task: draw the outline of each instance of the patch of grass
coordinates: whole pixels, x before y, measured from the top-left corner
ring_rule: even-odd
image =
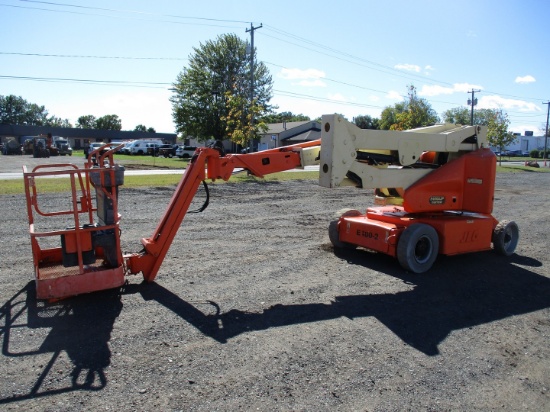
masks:
[[[128,168],[126,169],[133,169],[132,164],[139,165],[137,168],[149,168],[153,169],[159,167],[174,169],[184,169],[189,161],[176,158],[154,158],[146,156],[132,156],[120,155],[118,160]],[[244,172],[234,174],[228,182],[237,183],[272,181],[305,180],[312,180],[314,184],[318,178],[318,172],[314,171],[298,171],[296,172],[284,172],[271,174],[261,178],[251,176]],[[156,175],[130,176],[126,175],[124,179],[124,187],[170,186],[175,185],[180,181],[182,176],[180,174],[172,175]],[[40,179],[40,192],[45,193],[62,192],[70,190],[69,178],[57,178],[55,179]],[[14,179],[12,180],[0,180],[0,195],[20,194],[24,194],[24,186],[23,179]],[[499,166],[497,163],[497,173],[522,173],[526,172],[535,173],[550,173],[550,168],[546,167],[535,168],[524,166],[509,166],[505,165]],[[215,184],[226,183],[222,180],[216,180]]]
[[[310,180],[318,180],[318,172],[312,171],[305,171],[303,172],[288,172],[276,173],[266,176],[264,179],[252,176],[248,176],[246,172],[239,173],[232,176],[228,182],[239,183],[269,181]],[[176,185],[181,179],[182,175],[178,174],[174,175],[166,175],[124,176],[124,187],[130,188],[135,187],[160,186],[167,186]],[[62,178],[48,179],[44,178],[39,180],[39,189],[40,193],[56,193],[70,191],[70,180],[67,178]],[[12,180],[0,180],[0,195],[19,194],[24,194],[24,184],[23,179],[14,179]],[[222,180],[218,180],[213,183],[218,184],[226,183]]]
[[[143,168],[157,168],[180,169],[186,168],[190,159],[182,159],[175,157],[171,158],[144,156],[119,155],[115,155],[115,161],[120,164],[127,166],[138,165]]]
[[[505,166],[507,165],[499,166],[497,163],[497,170],[496,168],[497,173],[518,173],[527,172],[542,173],[546,173],[550,172],[550,168],[546,167],[547,168],[543,167],[538,168],[525,166]]]

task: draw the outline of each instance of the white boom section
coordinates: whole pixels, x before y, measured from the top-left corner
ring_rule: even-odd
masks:
[[[361,179],[363,188],[406,188],[434,169],[402,168],[418,162],[422,153],[428,151],[449,153],[449,160],[458,157],[460,152],[473,151],[486,146],[486,128],[481,126],[463,126],[451,124],[444,124],[404,131],[396,131],[361,129],[338,115],[323,115],[322,124],[319,184],[324,187],[336,187],[353,183],[346,178],[347,172],[352,172]],[[388,165],[369,165],[356,159],[358,150],[389,155],[396,154],[399,164],[388,167]]]

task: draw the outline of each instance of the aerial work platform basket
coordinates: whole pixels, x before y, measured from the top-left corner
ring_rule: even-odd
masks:
[[[125,283],[125,273],[122,255],[120,251],[120,216],[118,212],[118,187],[124,182],[124,168],[114,164],[113,159],[114,148],[90,160],[81,169],[73,164],[38,165],[30,172],[23,166],[28,219],[36,284],[37,299],[53,299],[117,287]],[[67,190],[60,194],[43,193],[40,188],[53,178],[64,179],[58,183],[62,186],[67,184]],[[65,200],[67,209],[57,210],[59,202],[54,200],[62,196]]]

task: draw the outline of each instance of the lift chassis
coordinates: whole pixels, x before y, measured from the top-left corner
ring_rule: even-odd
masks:
[[[327,187],[336,187],[350,182],[361,187],[375,189],[375,206],[367,208],[366,214],[355,210],[344,210],[329,226],[329,236],[334,246],[340,248],[362,247],[396,257],[403,268],[419,274],[430,269],[439,254],[450,255],[494,249],[500,254],[512,255],[520,238],[516,222],[499,222],[492,216],[496,170],[496,157],[487,144],[485,126],[460,126],[449,124],[439,125],[402,132],[371,130],[362,130],[339,117],[323,117],[320,184]]]
[[[362,212],[355,210],[340,211],[336,219],[329,224],[329,238],[336,248],[364,248],[396,257],[405,269],[418,273],[428,271],[439,254],[449,255],[493,249],[504,255],[512,255],[518,242],[519,232],[515,222],[498,222],[492,215],[496,167],[496,157],[486,146],[485,128],[476,126],[440,125],[403,132],[394,131],[362,130],[337,115],[322,116],[322,139],[250,154],[225,154],[220,146],[197,148],[153,234],[140,240],[144,249],[136,253],[122,254],[120,244],[120,215],[118,211],[119,186],[124,183],[124,168],[114,163],[114,155],[122,146],[111,148],[107,145],[94,151],[82,169],[72,164],[40,165],[29,172],[24,167],[24,179],[37,294],[38,299],[54,299],[123,286],[126,276],[141,273],[147,282],[154,280],[200,185],[209,180],[228,180],[236,170],[244,170],[257,177],[319,163],[319,185],[330,188],[351,184],[364,189],[375,189],[375,205]],[[61,211],[46,211],[39,203],[38,181],[52,176],[66,176],[70,184],[69,209]],[[51,220],[68,219],[63,229],[51,230],[51,223],[39,231],[38,224]]]

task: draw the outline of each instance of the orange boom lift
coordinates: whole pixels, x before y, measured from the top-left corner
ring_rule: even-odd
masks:
[[[418,273],[429,270],[439,253],[448,255],[493,249],[504,255],[512,254],[518,242],[519,232],[515,222],[498,222],[492,215],[496,162],[495,156],[486,146],[485,129],[481,127],[441,125],[404,132],[368,130],[362,130],[337,115],[323,116],[321,140],[314,141],[248,154],[225,154],[220,144],[197,149],[189,164],[153,234],[141,240],[142,252],[123,255],[120,246],[120,216],[118,212],[118,187],[124,183],[124,168],[114,163],[114,155],[123,145],[111,149],[108,144],[94,151],[82,169],[72,164],[41,165],[28,172],[24,167],[24,178],[37,293],[38,299],[54,299],[122,286],[127,275],[141,273],[147,282],[153,281],[201,183],[207,188],[206,181],[219,179],[228,180],[236,169],[244,169],[256,177],[319,163],[319,182],[321,186],[336,187],[347,184],[375,189],[375,205],[363,213],[357,210],[340,211],[338,218],[329,224],[329,237],[336,248],[362,247],[396,257],[405,269]],[[69,208],[63,211],[48,211],[38,203],[37,180],[53,176],[66,176],[70,183]],[[52,230],[51,226],[65,222],[65,228]],[[37,229],[38,219],[47,229]]]

